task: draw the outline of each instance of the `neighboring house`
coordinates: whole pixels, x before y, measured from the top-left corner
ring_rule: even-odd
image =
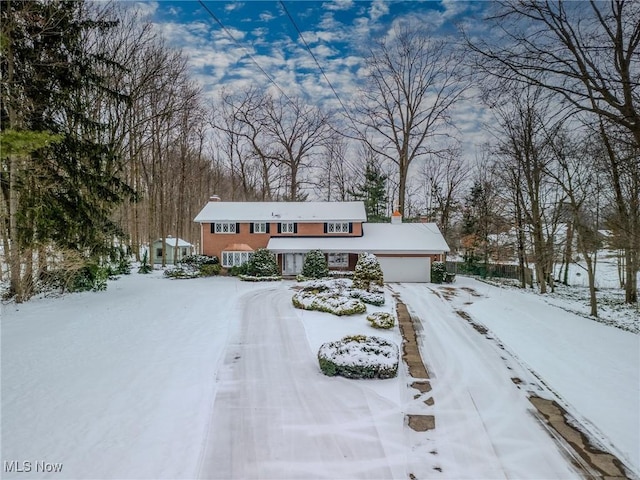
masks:
[[[367,252],[375,254],[379,260],[387,282],[429,282],[431,261],[444,260],[444,254],[450,250],[437,226],[432,223],[402,223],[402,218],[398,212],[394,213],[391,223],[379,224],[367,223],[364,202],[224,202],[214,195],[194,220],[201,224],[202,254],[217,256],[225,269],[244,263],[255,249],[267,248],[276,254],[283,275],[295,275],[301,272],[306,252],[317,248],[326,254],[330,270],[353,270],[360,253]]]
[[[165,260],[165,264],[172,264],[176,262],[179,262],[185,257],[192,254],[194,248],[192,244],[182,239],[169,236],[164,239],[165,243],[165,252],[166,256]],[[162,244],[163,239],[159,239],[153,242],[154,264],[162,264],[163,257]],[[176,244],[176,239],[177,241],[177,247]]]

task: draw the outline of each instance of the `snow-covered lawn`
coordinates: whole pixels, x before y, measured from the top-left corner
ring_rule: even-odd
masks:
[[[2,462],[31,462],[31,473],[3,473],[3,478],[158,478],[408,478],[410,473],[419,478],[572,478],[578,477],[558,447],[533,416],[526,392],[511,381],[514,376],[541,395],[549,395],[543,380],[577,419],[588,421],[589,430],[638,471],[638,394],[640,336],[596,323],[544,303],[520,298],[517,292],[459,278],[450,301],[434,293],[435,285],[392,285],[424,324],[419,339],[432,376],[434,406],[425,405],[402,364],[396,378],[384,380],[350,380],[321,374],[316,354],[321,344],[355,334],[376,335],[401,346],[398,326],[388,330],[373,329],[363,314],[345,317],[295,309],[291,302],[293,282],[246,283],[230,277],[169,281],[156,272],[149,276],[132,274],[110,283],[107,292],[78,294],[2,306]],[[435,414],[436,429],[418,434],[405,425],[405,414]],[[501,350],[454,312],[465,309],[477,322],[484,323],[506,348]],[[62,473],[50,474],[35,471],[37,461],[63,463]],[[367,306],[368,313],[394,309],[390,290],[384,307]],[[475,288],[483,297],[475,297],[461,287]]]

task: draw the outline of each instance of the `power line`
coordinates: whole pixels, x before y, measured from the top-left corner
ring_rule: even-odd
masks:
[[[222,29],[233,42],[244,51],[251,60],[257,67],[268,79],[289,102],[297,110],[298,108],[294,102],[291,99],[282,89],[277,83],[261,66],[249,50],[236,39],[233,35],[225,26],[221,21],[205,4],[203,0],[199,0],[200,4],[215,21]]]
[[[292,16],[286,7],[283,0],[280,0],[279,2],[290,21],[299,35],[307,50],[313,59],[320,71],[322,75],[340,104],[347,117],[360,137],[364,139],[364,137],[355,121],[342,101],[337,92],[328,78],[325,72],[303,35]],[[357,172],[359,169],[354,166],[351,161],[346,158],[343,160],[352,171]]]
[[[279,2],[290,21],[299,35],[307,50],[310,54],[314,61],[318,67],[322,75],[340,104],[347,117],[353,124],[355,129],[360,133],[358,128],[355,122],[330,81],[327,76],[324,70],[320,64],[317,58],[313,52],[310,47],[286,6],[283,0]]]

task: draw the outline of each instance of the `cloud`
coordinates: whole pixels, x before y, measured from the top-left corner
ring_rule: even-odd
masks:
[[[334,1],[323,3],[322,8],[332,11],[343,11],[350,10],[354,5],[354,0],[332,0]]]
[[[368,12],[370,18],[372,22],[376,22],[382,17],[389,13],[389,6],[385,0],[374,0],[371,5]]]
[[[224,6],[224,10],[227,12],[231,12],[232,11],[241,9],[244,5],[244,2],[231,2],[233,3],[228,3]]]
[[[268,11],[263,11],[265,12],[260,13],[259,17],[260,21],[264,22],[268,22],[276,18],[275,15]]]

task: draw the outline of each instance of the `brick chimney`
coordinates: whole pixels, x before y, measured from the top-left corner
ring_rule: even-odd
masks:
[[[391,218],[391,224],[402,224],[402,214],[398,211],[400,210],[395,210],[392,215]]]
[[[220,202],[221,200],[221,198],[217,195],[213,194],[215,195],[210,196],[209,201],[212,202]]]

